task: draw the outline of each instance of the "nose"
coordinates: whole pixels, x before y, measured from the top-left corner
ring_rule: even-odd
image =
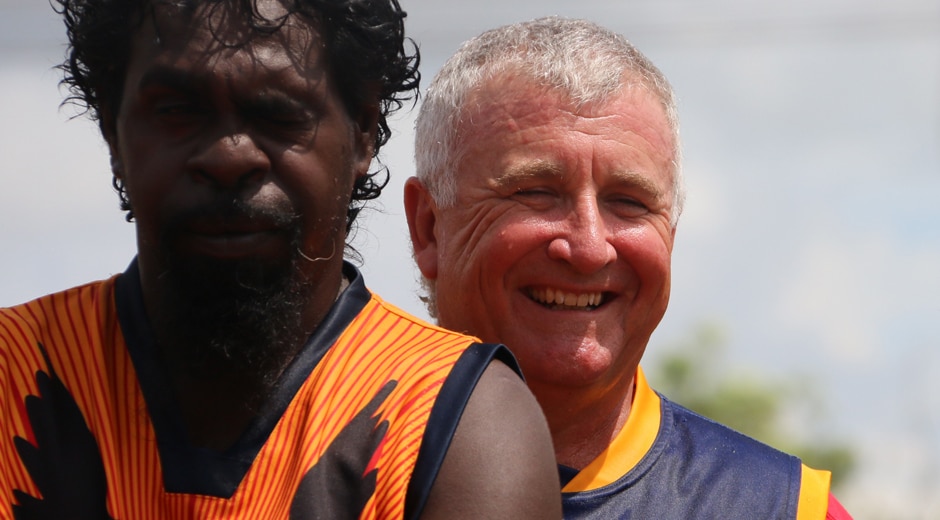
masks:
[[[266,175],[271,166],[268,156],[249,132],[229,124],[229,128],[222,128],[207,136],[204,142],[187,163],[198,181],[207,182],[223,188],[227,188],[258,181]]]
[[[580,200],[568,214],[561,225],[558,233],[549,244],[548,251],[549,257],[566,262],[579,272],[589,274],[598,271],[616,260],[617,251],[609,240],[610,236],[596,199],[592,197]]]

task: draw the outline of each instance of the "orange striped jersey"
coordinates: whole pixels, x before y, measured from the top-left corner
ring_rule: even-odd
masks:
[[[512,364],[508,351],[422,322],[370,294],[357,270],[347,263],[344,273],[352,281],[279,382],[275,394],[233,447],[221,453],[188,444],[177,407],[167,404],[163,373],[158,367],[140,293],[136,262],[122,275],[48,296],[0,312],[0,518],[119,518],[132,520],[210,518],[282,519],[401,518],[419,515],[472,388],[494,355]]]
[[[747,520],[769,518],[805,520],[825,520],[830,503],[829,485],[830,473],[809,468],[798,459],[701,416],[660,396],[648,385],[642,370],[637,369],[634,398],[628,419],[606,450],[587,466],[572,476],[570,468],[561,468],[563,489],[562,500],[565,519],[650,518],[714,518]],[[846,515],[830,518],[850,518]]]

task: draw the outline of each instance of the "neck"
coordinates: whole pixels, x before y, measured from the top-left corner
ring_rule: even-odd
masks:
[[[296,356],[303,343],[291,352],[283,351],[273,355],[260,367],[253,369],[228,365],[222,361],[206,362],[206,370],[194,370],[192,366],[182,366],[164,357],[173,398],[180,413],[190,442],[194,445],[219,451],[223,451],[235,444],[263,408],[276,389],[281,374]]]
[[[623,427],[631,411],[634,392],[634,377],[630,377],[626,384],[600,390],[590,387],[574,389],[570,388],[561,388],[530,382],[530,387],[543,409],[551,432],[555,449],[556,459],[559,464],[579,470],[587,466],[605,450]]]

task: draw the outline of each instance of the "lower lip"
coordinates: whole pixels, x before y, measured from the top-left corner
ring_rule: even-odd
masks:
[[[271,231],[261,232],[212,234],[189,233],[181,237],[179,244],[183,250],[197,255],[221,258],[241,258],[267,256],[281,252],[285,242],[279,233]]]

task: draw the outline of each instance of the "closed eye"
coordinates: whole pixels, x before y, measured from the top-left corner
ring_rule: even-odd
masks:
[[[553,196],[554,192],[545,188],[524,188],[520,189],[517,189],[514,193],[515,196],[520,196],[524,197],[533,196]]]
[[[547,211],[558,206],[558,193],[548,188],[541,187],[539,188],[523,188],[515,190],[510,198],[514,201],[534,211]]]
[[[521,188],[514,191],[511,197],[521,202],[530,203],[547,203],[556,199],[557,197],[557,192],[548,188],[541,187],[537,188]]]
[[[249,119],[274,130],[293,131],[303,131],[314,127],[318,119],[318,111],[307,102],[279,92],[262,92],[256,97],[246,102],[243,109]]]
[[[620,197],[612,197],[607,199],[607,203],[612,212],[624,218],[630,218],[643,215],[649,212],[649,207],[644,202],[632,197],[618,196]]]
[[[285,130],[305,130],[314,126],[315,118],[305,113],[294,113],[292,114],[271,114],[264,118],[265,123],[275,127],[279,127]]]
[[[204,109],[197,103],[186,101],[177,101],[173,101],[161,102],[156,104],[154,108],[154,112],[159,115],[175,116],[178,115],[187,115],[203,113]]]

